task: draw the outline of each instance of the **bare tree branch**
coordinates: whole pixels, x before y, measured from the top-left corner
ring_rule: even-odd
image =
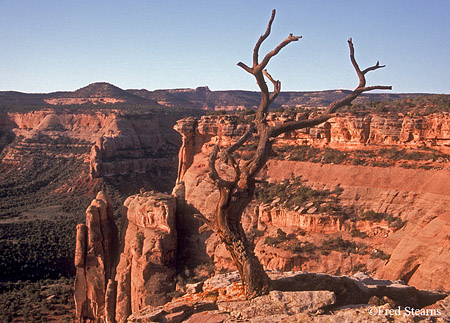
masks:
[[[260,64],[257,65],[257,67],[253,66],[254,70],[258,69],[257,68],[262,70],[266,67],[269,62],[271,58],[278,54],[281,50],[283,48],[293,41],[298,41],[303,36],[295,36],[291,33],[287,38],[280,43],[277,47],[268,53],[266,55],[263,59]]]
[[[209,158],[209,170],[210,168],[209,176],[218,186],[227,187],[231,187],[238,182],[241,174],[241,171],[239,165],[231,154],[241,147],[252,135],[255,130],[254,124],[252,123],[245,133],[236,142],[221,153],[220,161],[226,164],[229,163],[234,168],[235,174],[233,182],[227,181],[221,178],[216,169],[215,165],[219,151],[218,145],[214,146]]]
[[[352,38],[351,37],[348,41],[350,52],[350,58],[352,63],[359,78],[360,82],[357,88],[361,88],[365,87],[366,83],[365,74],[369,72],[370,71],[385,67],[385,65],[380,65],[378,60],[375,65],[369,67],[362,71],[361,71],[359,66],[355,58],[354,53],[354,48],[352,40]]]
[[[391,90],[393,86],[385,86],[379,85],[366,87],[366,80],[365,75],[369,72],[386,66],[384,65],[380,65],[379,61],[374,65],[367,68],[361,71],[354,55],[354,47],[351,37],[348,41],[350,52],[350,59],[359,79],[359,84],[354,90],[343,99],[332,102],[325,111],[318,116],[314,118],[304,120],[287,122],[276,126],[272,127],[271,132],[271,137],[276,137],[281,134],[287,132],[309,127],[312,127],[322,123],[333,117],[335,112],[341,107],[350,105],[361,93],[376,90]]]
[[[251,124],[249,128],[240,138],[240,139],[227,149],[227,154],[231,154],[242,146],[251,136],[255,130],[254,124]]]
[[[244,63],[243,62],[239,62],[237,65],[242,68],[246,71],[251,74],[253,74],[253,69],[249,67]]]
[[[268,73],[266,69],[265,70],[264,68],[263,73],[272,83],[274,87],[274,91],[272,95],[269,100],[269,105],[273,103],[276,98],[281,91],[281,82],[278,80],[274,80],[270,74]]]
[[[253,53],[253,67],[257,66],[259,64],[258,59],[259,61],[258,55],[259,57],[259,50],[261,45],[264,41],[269,36],[271,31],[271,27],[275,17],[276,11],[274,8],[272,11],[271,17],[268,23],[265,33],[262,35],[260,37],[255,45]]]
[[[260,37],[255,45],[253,52],[253,65],[250,67],[241,61],[237,65],[254,76],[261,91],[261,101],[257,111],[255,122],[259,132],[261,132],[262,128],[266,126],[265,117],[268,111],[268,109],[280,92],[281,84],[279,81],[274,81],[272,77],[265,70],[271,58],[278,54],[281,50],[290,43],[298,40],[302,37],[291,34],[271,51],[266,54],[261,62],[259,62],[259,51],[262,44],[270,34],[273,21],[274,21],[276,11],[274,9],[264,34]],[[271,97],[265,80],[264,75],[271,81],[274,86],[274,92]]]
[[[212,150],[210,155],[209,162],[209,170],[210,168],[209,175],[210,179],[214,181],[217,186],[222,187],[232,187],[233,183],[222,179],[219,175],[216,169],[215,165],[216,159],[217,161],[217,156],[219,149],[218,145],[215,145]]]

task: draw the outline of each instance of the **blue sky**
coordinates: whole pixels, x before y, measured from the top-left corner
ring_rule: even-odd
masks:
[[[115,0],[0,0],[0,90],[12,90],[30,92],[72,91],[94,82],[106,81],[125,89],[138,88],[155,89],[209,87],[213,90],[237,89],[257,90],[254,78],[235,65],[240,61],[250,64],[253,46],[266,27],[272,9],[276,8],[277,12],[271,36],[262,48],[262,54],[274,47],[290,33],[304,36],[299,42],[292,43],[270,62],[268,70],[275,78],[281,80],[283,91],[300,91],[334,89],[351,89],[358,83],[348,57],[347,39],[352,36],[355,46],[357,59],[362,68],[379,61],[388,67],[368,74],[368,85],[393,85],[393,92],[417,92],[450,93],[450,0],[326,1],[322,0],[296,1],[233,0],[229,1]]]

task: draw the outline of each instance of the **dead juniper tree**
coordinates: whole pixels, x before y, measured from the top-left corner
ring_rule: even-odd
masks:
[[[275,16],[275,10],[273,10],[266,31],[257,41],[253,51],[253,63],[251,67],[239,61],[237,65],[254,76],[261,92],[261,100],[254,119],[245,134],[231,146],[220,151],[217,145],[212,150],[209,161],[209,176],[214,182],[220,193],[219,199],[214,217],[211,221],[203,218],[225,245],[231,256],[241,276],[245,290],[246,296],[250,299],[268,293],[271,285],[270,279],[264,270],[245,234],[241,222],[241,218],[244,210],[254,198],[256,177],[268,160],[274,140],[280,135],[294,130],[313,127],[330,119],[339,108],[350,105],[361,93],[374,90],[389,90],[392,86],[366,86],[366,80],[365,75],[369,72],[384,67],[378,63],[361,71],[355,59],[352,38],[348,40],[351,61],[359,79],[359,84],[353,91],[344,98],[331,103],[323,112],[312,118],[296,121],[290,121],[275,125],[269,125],[266,119],[270,106],[281,91],[281,82],[275,79],[267,72],[266,67],[271,59],[275,56],[286,46],[291,43],[299,40],[301,36],[290,35],[260,60],[259,55],[260,46],[269,36]],[[246,161],[238,161],[231,154],[241,148],[245,143],[253,140],[257,146],[253,157]],[[233,169],[232,179],[217,171],[216,164]],[[266,78],[274,86],[271,94],[266,83]]]

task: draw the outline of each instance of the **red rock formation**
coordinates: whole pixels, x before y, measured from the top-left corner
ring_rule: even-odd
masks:
[[[347,214],[343,218],[325,214],[305,214],[299,211],[287,210],[281,206],[249,207],[243,218],[244,229],[250,233],[255,230],[264,230],[262,237],[255,239],[257,255],[268,269],[291,270],[306,270],[331,273],[351,273],[357,265],[364,264],[375,276],[390,279],[402,279],[419,288],[450,290],[450,286],[446,278],[450,273],[447,207],[450,197],[447,183],[450,179],[447,170],[406,169],[399,167],[386,167],[351,166],[272,160],[268,164],[262,176],[273,182],[291,178],[292,174],[299,176],[313,189],[332,191],[338,184],[343,191],[339,197],[339,203],[346,210],[372,210],[396,217],[407,223],[400,229],[392,228],[387,222],[349,221]],[[353,116],[339,116],[332,119],[321,128],[292,133],[278,140],[282,144],[300,145],[304,140],[314,144],[354,148],[369,144],[373,147],[389,144],[413,146],[427,145],[445,151],[450,135],[448,131],[450,119],[448,114],[419,117],[410,116],[404,119],[399,115],[357,117]],[[238,125],[231,127],[233,120],[230,116],[201,118],[196,127],[189,128],[194,122],[178,121],[185,126],[177,128],[194,142],[182,147],[180,155],[193,162],[186,163],[177,180],[184,185],[184,195],[186,202],[194,211],[209,217],[214,213],[218,194],[208,176],[208,153],[212,144],[226,145],[239,137]],[[264,237],[273,235],[278,227],[289,233],[301,228],[305,233],[305,237],[297,237],[300,243],[310,242],[318,246],[329,237],[339,237],[368,245],[370,249],[368,254],[345,253],[333,251],[326,255],[321,255],[320,250],[309,254],[299,254],[280,247],[271,247],[264,243]],[[217,269],[233,269],[232,263],[225,250],[213,235],[206,239],[192,234],[190,241],[206,241],[206,252],[214,261]],[[389,261],[370,256],[380,251],[392,256]],[[268,115],[268,122],[282,122],[283,116]],[[366,238],[354,238],[352,231],[357,229],[366,234]],[[209,142],[205,140],[205,133],[211,138]]]
[[[86,224],[78,224],[77,229],[77,240],[75,256],[75,265],[77,269],[75,284],[75,292],[76,314],[80,322],[125,322],[130,314],[148,305],[158,306],[169,300],[168,293],[174,290],[175,261],[177,244],[177,237],[175,225],[175,198],[170,195],[155,193],[145,193],[129,197],[125,202],[126,213],[124,217],[124,228],[120,258],[118,262],[118,236],[113,217],[110,198],[101,191],[86,211]]]
[[[126,219],[126,228],[123,239],[123,249],[116,271],[117,290],[116,311],[116,319],[118,323],[125,322],[128,316],[148,305],[162,305],[170,299],[168,293],[174,290],[174,278],[176,270],[174,266],[177,244],[177,237],[175,225],[175,198],[170,195],[155,193],[144,193],[128,197],[124,204],[127,210]]]
[[[322,145],[326,144],[331,147],[340,148],[354,148],[363,147],[367,144],[386,145],[404,145],[412,147],[419,145],[424,145],[447,151],[450,140],[450,114],[446,113],[438,113],[425,116],[405,116],[401,114],[384,114],[382,115],[372,114],[360,116],[341,114],[314,128],[299,130],[293,133],[288,134],[283,138],[290,139],[295,139],[317,145]],[[275,123],[294,118],[300,118],[301,114],[293,117],[286,114],[281,116],[269,115],[268,120]]]
[[[175,170],[177,162],[176,157],[180,143],[179,135],[172,128],[176,118],[172,116],[165,116],[157,117],[148,115],[139,117],[131,116],[124,116],[114,110],[107,113],[100,112],[84,113],[73,113],[67,110],[46,109],[27,113],[0,113],[0,130],[11,131],[17,136],[29,138],[42,134],[52,137],[66,137],[79,140],[81,145],[92,144],[91,153],[75,157],[84,159],[89,165],[91,179],[106,176],[143,174],[149,172],[162,183],[171,182],[163,187],[157,187],[158,180],[153,180],[152,185],[162,190],[169,190],[176,178]],[[6,149],[3,161],[16,164],[21,160],[20,149]],[[19,148],[27,144],[22,141],[18,143]]]
[[[182,135],[182,145],[179,152],[179,162],[177,182],[181,182],[186,171],[192,164],[194,156],[200,153],[204,147],[205,143],[213,142],[223,146],[230,144],[234,137],[242,135],[247,128],[247,125],[239,124],[234,116],[221,116],[219,120],[213,116],[202,116],[200,120],[191,117],[179,120],[173,128]],[[220,141],[216,141],[220,138]]]
[[[156,172],[158,177],[163,177],[176,167],[176,153],[179,143],[179,139],[175,132],[169,129],[173,121],[168,118],[154,118],[138,119],[118,117],[116,120],[103,130],[103,134],[97,139],[91,150],[90,158],[90,173],[92,178],[107,176],[145,173],[149,171]]]
[[[169,323],[232,322],[328,322],[332,323],[343,322],[412,322],[413,316],[420,317],[420,310],[414,316],[403,307],[425,308],[421,315],[432,321],[447,322],[450,317],[450,298],[444,293],[435,293],[419,290],[397,281],[377,280],[361,273],[351,276],[337,276],[299,272],[267,272],[273,283],[273,290],[269,294],[249,300],[245,300],[241,281],[237,272],[213,276],[202,283],[204,288],[191,294],[187,294],[161,306],[149,306],[129,317],[129,322],[165,322]],[[389,309],[398,311],[393,315],[389,313]]]
[[[111,309],[111,299],[110,294],[115,292],[110,290],[113,288],[109,282],[115,276],[115,266],[118,247],[118,234],[114,219],[111,199],[101,190],[86,211],[86,224],[79,224],[77,227],[77,235],[75,257],[75,264],[77,271],[75,281],[75,293],[76,315],[81,322],[112,322],[108,319],[108,309]]]

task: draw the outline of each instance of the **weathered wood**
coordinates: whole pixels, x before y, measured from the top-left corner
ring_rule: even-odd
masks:
[[[288,122],[273,126],[267,125],[266,118],[270,106],[281,91],[281,82],[275,79],[267,72],[266,67],[271,59],[290,43],[299,40],[301,36],[290,35],[271,51],[269,51],[259,63],[259,51],[262,44],[270,34],[275,15],[274,9],[265,32],[258,40],[254,47],[252,68],[240,61],[237,65],[254,76],[261,91],[261,100],[257,110],[254,122],[246,133],[234,144],[222,152],[221,157],[218,161],[219,147],[215,146],[210,156],[209,165],[210,170],[209,175],[216,185],[220,194],[214,218],[209,224],[225,245],[231,256],[242,278],[247,298],[252,298],[269,293],[271,283],[269,278],[260,262],[254,253],[253,246],[247,239],[241,223],[242,214],[254,197],[255,185],[255,178],[267,162],[272,148],[273,141],[277,136],[290,131],[315,126],[324,122],[331,118],[338,109],[351,104],[361,93],[374,90],[382,90],[391,89],[391,86],[366,86],[365,73],[384,67],[378,63],[361,71],[354,56],[354,47],[351,39],[348,40],[350,51],[350,58],[359,79],[359,84],[351,93],[344,98],[331,103],[327,109],[316,117],[310,119]],[[242,147],[247,142],[252,139],[258,142],[254,156],[242,165],[233,158],[231,154]],[[222,179],[216,168],[217,161],[233,167],[235,175],[232,181]],[[272,83],[274,90],[271,95],[266,82],[266,78]]]

